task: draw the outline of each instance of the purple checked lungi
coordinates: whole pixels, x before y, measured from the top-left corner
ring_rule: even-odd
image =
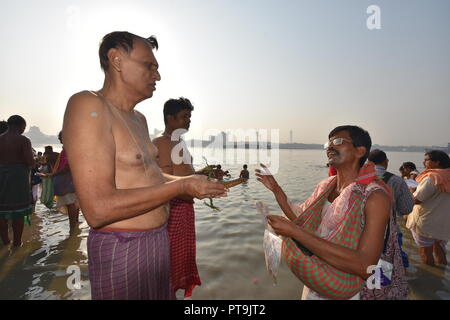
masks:
[[[175,299],[170,286],[170,246],[166,223],[163,227],[146,231],[120,232],[106,232],[102,230],[90,230],[87,243],[88,255],[89,276],[91,285],[92,300],[153,300]]]

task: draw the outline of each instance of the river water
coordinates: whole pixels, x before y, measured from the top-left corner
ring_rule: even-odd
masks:
[[[279,212],[273,195],[255,179],[254,170],[257,166],[257,159],[251,159],[248,152],[229,150],[226,155],[228,162],[224,162],[220,155],[207,154],[207,158],[210,164],[221,163],[224,169],[229,169],[233,177],[238,176],[243,164],[248,162],[251,178],[247,183],[232,188],[227,198],[213,200],[214,204],[221,208],[221,212],[214,212],[200,201],[196,199],[197,262],[202,284],[194,290],[192,299],[275,299],[290,300],[299,299],[302,291],[302,284],[289,270],[283,261],[281,265],[276,286],[266,270],[262,243],[264,228],[261,216],[257,214],[254,204],[256,200],[261,200],[268,204],[273,213]],[[58,212],[46,208],[38,202],[35,214],[32,218],[32,226],[25,226],[22,247],[12,251],[0,244],[0,299],[90,299],[90,288],[87,264],[87,253],[86,244],[89,228],[81,214],[79,229],[70,236],[68,217]],[[280,150],[278,155],[274,150],[269,156],[274,163],[278,161],[279,171],[274,175],[292,201],[303,201],[309,196],[317,182],[327,176],[326,159],[324,152],[319,150]],[[450,267],[431,267],[421,264],[417,250],[409,232],[402,227],[404,234],[404,250],[409,254],[410,264],[407,273],[411,296],[415,299],[450,299]],[[422,170],[423,153],[389,152],[389,170],[395,173],[403,161],[412,161]],[[201,149],[192,149],[193,157],[199,161],[195,166],[199,168],[203,166]],[[74,286],[73,279],[80,270],[80,287]],[[447,256],[450,257],[450,245],[447,245]]]

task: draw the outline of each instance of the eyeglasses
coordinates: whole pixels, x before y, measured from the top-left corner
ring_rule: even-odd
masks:
[[[331,145],[336,145],[334,146],[341,145],[346,141],[350,143],[351,143],[351,141],[347,139],[343,138],[336,138],[334,139],[329,141],[324,144],[324,149],[328,149]]]

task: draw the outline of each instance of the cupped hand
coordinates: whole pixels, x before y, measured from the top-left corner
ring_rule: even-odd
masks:
[[[187,177],[183,177],[183,193],[199,199],[210,198],[226,197],[228,191],[223,184],[219,182],[215,179],[208,180],[207,176],[201,175],[192,175]]]

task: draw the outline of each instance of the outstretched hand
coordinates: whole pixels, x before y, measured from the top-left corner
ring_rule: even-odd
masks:
[[[264,164],[260,164],[263,170],[257,169],[255,169],[255,174],[257,178],[258,182],[259,181],[267,188],[271,191],[274,192],[279,186],[277,182],[266,166]]]

